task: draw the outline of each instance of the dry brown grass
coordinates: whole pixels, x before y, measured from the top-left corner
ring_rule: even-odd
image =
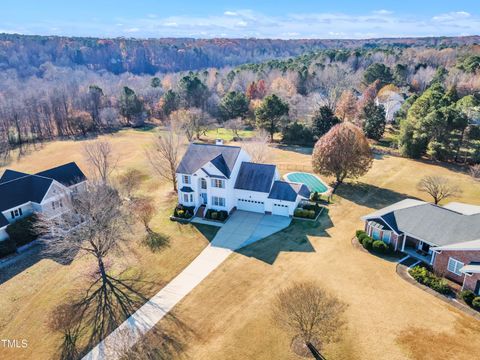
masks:
[[[49,317],[53,308],[64,300],[65,296],[77,289],[83,289],[93,266],[91,259],[85,258],[76,259],[71,265],[61,265],[52,260],[46,259],[40,260],[0,285],[0,339],[28,339],[29,345],[27,349],[7,351],[0,346],[0,359],[51,359],[61,341],[59,334],[51,333],[48,327]],[[158,211],[151,224],[154,230],[170,237],[170,247],[155,253],[134,243],[126,249],[123,255],[115,256],[108,261],[114,274],[125,270],[127,274],[141,274],[143,280],[151,282],[146,295],[152,295],[190,263],[199,252],[208,244],[208,240],[194,226],[182,226],[169,220],[168,217],[177,197],[171,193],[169,185],[160,182],[151,172],[142,150],[153,136],[151,132],[131,131],[125,131],[104,137],[110,142],[119,158],[117,174],[131,167],[139,169],[148,174],[149,178],[142,186],[141,191],[154,197]],[[34,172],[75,160],[83,170],[88,171],[81,153],[83,142],[63,141],[47,144],[17,161],[12,162],[7,167],[22,171]],[[132,243],[144,235],[143,227],[133,228]]]
[[[340,187],[328,214],[318,227],[297,223],[282,233],[263,240],[230,257],[175,308],[177,316],[190,325],[196,335],[189,339],[187,354],[192,359],[298,359],[290,350],[290,338],[274,326],[270,318],[272,301],[277,290],[287,287],[294,281],[316,280],[348,304],[347,317],[348,326],[340,342],[327,346],[324,351],[328,359],[402,359],[415,358],[416,354],[425,354],[424,359],[453,358],[479,353],[480,349],[478,322],[427,293],[407,283],[396,275],[395,263],[352,248],[351,239],[355,230],[362,227],[360,216],[410,195],[427,200],[426,196],[416,190],[416,184],[421,177],[432,174],[442,175],[450,179],[464,190],[462,197],[456,200],[480,204],[480,189],[469,176],[449,167],[386,156],[375,161],[372,170],[358,182]],[[433,333],[451,334],[449,346],[457,350],[454,357],[442,357],[445,353],[441,346],[433,346],[433,341],[422,342],[417,336],[398,338],[412,329],[427,329],[426,337]],[[278,163],[309,165],[309,156],[298,152],[275,150]]]
[[[178,336],[186,346],[184,356],[195,359],[298,359],[290,350],[290,338],[271,322],[271,303],[277,291],[299,280],[315,280],[349,304],[346,316],[348,324],[341,341],[326,348],[325,353],[328,359],[415,359],[462,358],[468,354],[479,354],[480,348],[478,323],[440,300],[407,283],[396,275],[394,263],[357,250],[350,243],[355,230],[362,226],[359,217],[375,209],[401,199],[408,195],[428,200],[426,196],[415,189],[417,181],[425,175],[442,175],[463,189],[462,197],[456,200],[480,204],[480,188],[470,177],[455,168],[387,156],[376,160],[370,172],[357,183],[341,185],[328,213],[317,227],[298,223],[281,233],[252,245],[229,258],[176,307],[174,313],[182,323],[188,325],[189,331]],[[51,358],[59,339],[46,329],[49,311],[81,278],[86,260],[82,259],[66,267],[45,259],[0,286],[0,337],[27,337],[32,342],[28,350],[15,352],[16,358]],[[142,188],[155,195],[161,210],[152,223],[154,228],[172,235],[172,246],[161,253],[153,254],[141,248],[115,261],[115,266],[136,266],[160,282],[167,281],[187,265],[207,242],[195,229],[170,223],[167,219],[167,210],[172,200],[165,187],[152,178]],[[10,166],[19,170],[33,171],[73,160],[84,166],[80,153],[81,142],[55,142]],[[152,135],[148,132],[126,131],[108,137],[119,156],[121,168],[135,167],[148,169],[142,149]],[[310,165],[309,155],[302,152],[276,149],[275,162],[286,165]],[[448,349],[456,349],[454,356],[449,356]],[[176,327],[167,325],[173,332]]]

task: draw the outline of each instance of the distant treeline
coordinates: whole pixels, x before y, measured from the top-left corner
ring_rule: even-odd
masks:
[[[296,40],[261,39],[200,39],[178,38],[146,39],[132,39],[118,38],[114,39],[0,34],[0,71],[15,69],[20,76],[40,75],[43,64],[50,63],[56,66],[67,67],[84,66],[92,70],[104,70],[116,74],[127,72],[135,74],[154,74],[158,72],[173,72],[215,67],[234,66],[247,63],[256,63],[271,59],[276,59],[300,55],[308,51],[324,49],[342,49],[392,47],[451,47],[476,44],[480,43],[480,36],[456,37],[447,38],[442,37],[354,40],[324,40],[318,39]]]

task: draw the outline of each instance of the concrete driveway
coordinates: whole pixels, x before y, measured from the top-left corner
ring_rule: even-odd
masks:
[[[247,245],[271,235],[284,229],[289,226],[291,219],[287,217],[274,215],[268,215],[257,213],[242,211],[235,211],[228,220],[217,233],[211,244],[212,246],[236,250]]]
[[[260,214],[242,211],[236,211],[221,228],[212,241],[187,267],[145,304],[88,353],[82,360],[117,360],[157,323],[180,301],[215,269],[235,250],[273,234],[286,228],[292,220],[286,217]]]

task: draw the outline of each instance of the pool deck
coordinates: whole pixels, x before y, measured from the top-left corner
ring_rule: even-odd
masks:
[[[316,191],[321,194],[325,194],[329,192],[332,188],[328,185],[319,177],[315,174],[304,172],[292,172],[285,174],[283,177],[286,181],[305,184],[312,191]],[[303,181],[299,180],[295,180],[288,178],[293,175],[307,175],[307,177],[313,178],[326,188],[325,189],[324,191],[319,191],[315,185],[305,180]]]

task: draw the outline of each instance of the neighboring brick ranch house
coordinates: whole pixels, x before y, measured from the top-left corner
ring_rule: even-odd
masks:
[[[472,290],[480,295],[480,206],[453,202],[444,206],[440,206],[413,199],[405,199],[361,218],[365,221],[365,231],[374,239],[380,239],[389,244],[396,250],[401,251],[432,266],[435,272],[443,276],[461,284],[463,288]]]
[[[249,154],[240,147],[234,146],[225,146],[218,140],[216,145],[194,143],[189,146],[177,169],[178,195],[179,204],[189,207],[194,207],[198,216],[203,216],[206,209],[225,210],[229,212],[235,209],[276,215],[291,216],[301,200],[309,198],[310,192],[307,186],[303,184],[282,181],[275,165],[252,163]]]
[[[29,215],[35,212],[46,214],[51,217],[55,216],[65,211],[66,203],[65,198],[82,190],[86,185],[86,178],[84,174],[74,162],[71,162],[33,175],[8,169],[5,171],[0,179],[0,241],[7,239],[8,235],[6,229],[9,224],[19,219]]]

